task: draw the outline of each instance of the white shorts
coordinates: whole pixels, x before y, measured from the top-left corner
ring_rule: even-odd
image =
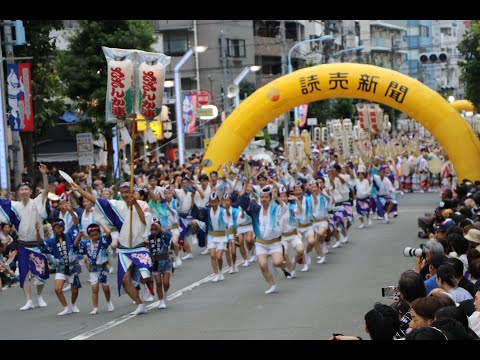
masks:
[[[274,253],[278,253],[283,254],[282,243],[279,241],[272,244],[267,245],[261,244],[257,242],[255,244],[255,253],[257,256],[260,255],[271,255]]]
[[[218,241],[216,237],[210,237],[208,240],[207,245],[207,249],[209,250],[213,249],[218,250],[223,250],[225,251],[227,247],[227,242],[225,237],[221,237],[226,240],[224,240]]]
[[[89,272],[89,279],[88,281],[92,284],[90,285],[94,285],[98,283],[99,275],[100,277],[100,272]],[[101,285],[109,285],[108,275],[107,278],[107,282]]]
[[[55,273],[55,280],[62,280],[66,281],[71,284],[73,284],[74,280],[74,278],[76,274],[71,275],[67,275],[60,273],[56,272],[58,273]]]
[[[177,237],[178,238],[180,234],[179,228],[174,228],[176,229],[166,229],[171,233],[172,237],[176,235]]]
[[[315,232],[319,232],[317,231],[322,228],[328,229],[328,227],[329,225],[327,220],[323,220],[325,221],[315,222],[313,224],[313,228]]]
[[[313,226],[310,226],[302,228],[298,227],[298,232],[301,237],[302,241],[307,241],[307,238],[314,235],[314,230]]]
[[[281,242],[285,248],[286,252],[289,247],[289,245],[294,248],[298,247],[296,246],[302,244],[303,244],[301,239],[300,236],[296,235],[289,235],[291,236],[283,237],[282,235]]]
[[[249,225],[245,225],[241,226],[241,225],[237,227],[237,235],[243,234],[247,232],[253,232],[253,227],[250,223]]]

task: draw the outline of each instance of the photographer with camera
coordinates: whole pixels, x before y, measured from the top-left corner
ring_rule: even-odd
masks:
[[[426,243],[420,245],[420,248],[414,249],[416,248],[406,247],[404,250],[404,255],[407,256],[416,257],[416,262],[415,266],[414,271],[420,274],[424,280],[429,279],[429,267],[430,261],[433,255],[438,254],[444,255],[444,248],[442,244],[435,240],[430,240]]]

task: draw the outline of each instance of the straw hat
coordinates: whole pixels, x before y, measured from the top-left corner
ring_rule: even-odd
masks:
[[[468,240],[475,243],[480,244],[480,230],[476,229],[477,228],[473,228],[468,231],[468,233],[464,237]]]

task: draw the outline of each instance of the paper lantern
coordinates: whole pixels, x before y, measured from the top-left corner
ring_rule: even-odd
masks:
[[[134,68],[132,59],[134,55],[130,50],[104,48],[104,51],[107,57],[107,69],[108,73],[107,80],[107,97],[106,106],[107,120],[123,120],[132,115],[133,113],[133,74]]]

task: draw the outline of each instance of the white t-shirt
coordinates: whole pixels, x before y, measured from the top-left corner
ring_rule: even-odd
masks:
[[[18,231],[18,240],[26,242],[37,242],[35,225],[37,221],[41,224],[43,219],[47,218],[46,208],[45,208],[47,197],[42,202],[42,193],[33,199],[30,199],[25,206],[22,201],[11,201],[12,209],[20,220],[20,223]],[[43,239],[43,227],[40,225],[40,233]]]
[[[119,244],[125,247],[130,247],[130,214],[133,214],[132,223],[132,247],[136,247],[145,241],[149,234],[152,221],[152,213],[148,205],[145,201],[138,200],[138,202],[144,212],[146,222],[146,226],[142,223],[138,214],[134,206],[133,211],[132,212],[124,200],[109,200],[109,202],[116,212],[116,213],[120,215],[123,221],[123,225],[119,235]]]
[[[371,190],[372,186],[368,180],[366,179],[361,180],[357,178],[355,181],[356,192],[356,196],[360,199],[368,198],[367,197],[371,195]]]
[[[199,191],[196,192],[194,197],[194,201],[195,205],[199,208],[205,208],[206,206],[209,202],[209,200],[211,192],[211,187],[208,185],[206,189],[201,188],[201,186],[199,187],[202,191],[204,194],[204,198],[202,199],[200,195]]]
[[[190,192],[186,192],[182,189],[175,189],[175,191],[177,199],[177,210],[180,214],[183,213],[188,213],[190,210],[192,206],[192,193]]]

